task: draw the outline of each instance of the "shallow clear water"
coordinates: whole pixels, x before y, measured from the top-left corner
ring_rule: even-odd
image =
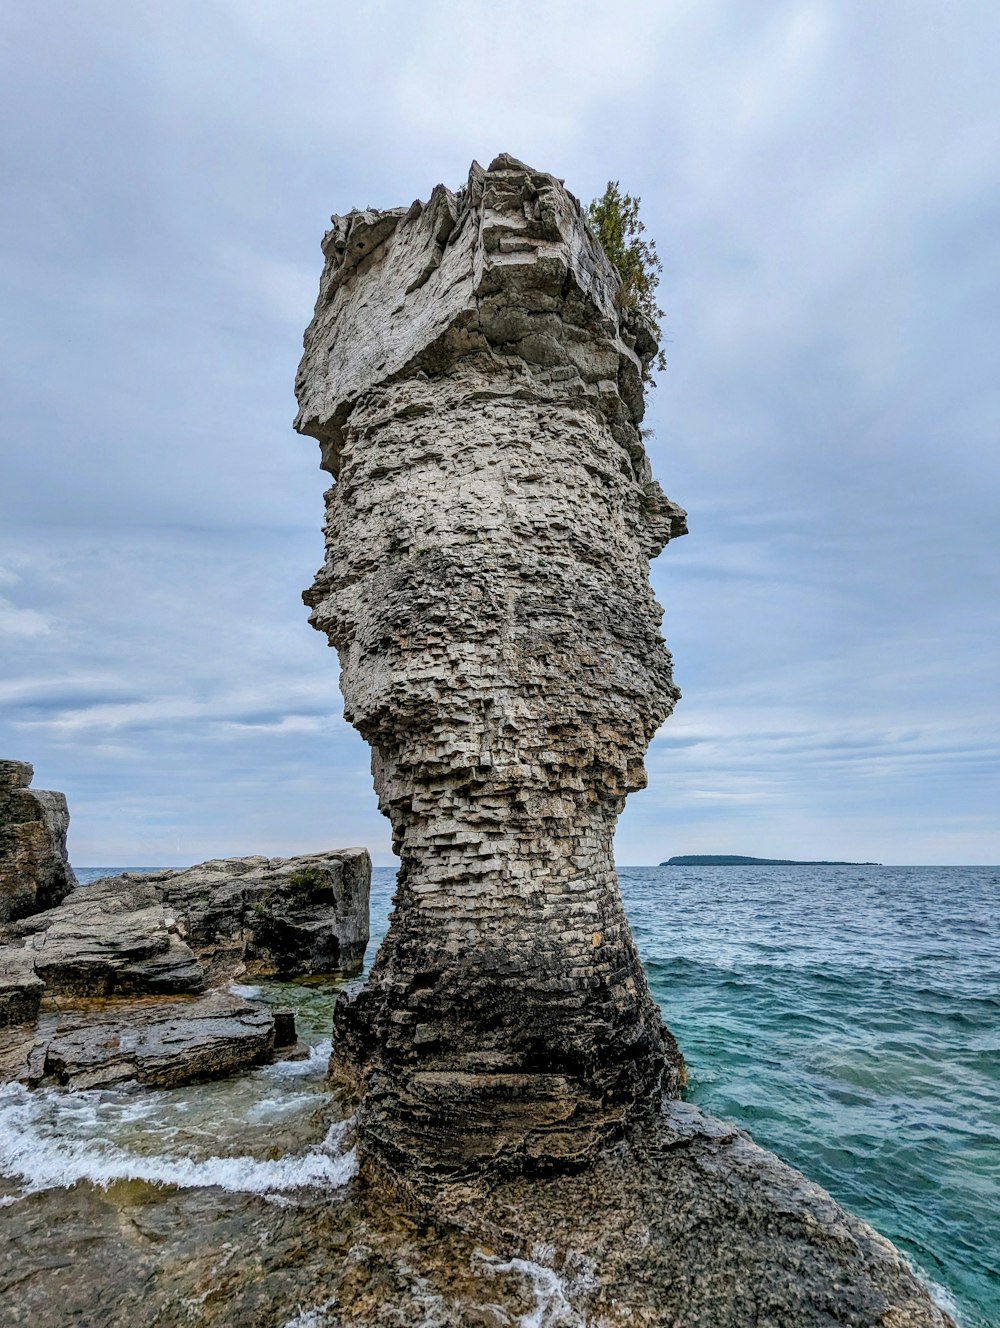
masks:
[[[622,892],[652,989],[684,1051],[692,1078],[688,1096],[706,1110],[736,1122],[890,1237],[953,1298],[965,1328],[1000,1325],[997,1255],[1000,1202],[1000,929],[997,916],[1000,870],[991,868],[619,868]],[[354,1173],[349,1125],[324,1080],[335,983],[261,983],[259,999],[297,1008],[300,1032],[314,1048],[308,1061],[278,1063],[240,1078],[161,1092],[29,1093],[14,1084],[0,1089],[0,1204],[18,1204],[20,1196],[82,1181],[106,1185],[218,1186],[280,1203],[311,1186],[337,1187]],[[387,924],[395,873],[379,868],[373,878],[371,960]],[[121,868],[77,872],[82,882]]]
[[[687,1097],[709,1113],[736,1122],[895,1242],[956,1307],[965,1328],[999,1328],[1000,1313],[1000,868],[791,867],[618,867],[624,903],[652,990],[685,1054],[690,1075]],[[392,870],[373,873],[372,942],[384,935],[394,880]]]
[[[735,1121],[896,1242],[925,1273],[952,1293],[968,1325],[1000,1325],[1000,923],[1000,870],[993,868],[670,868],[619,868],[624,900],[652,989],[686,1056],[691,1076],[688,1096],[710,1113]]]

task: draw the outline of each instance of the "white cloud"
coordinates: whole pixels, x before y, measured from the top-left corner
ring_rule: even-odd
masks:
[[[43,1],[6,16],[0,111],[23,131],[8,144],[0,274],[5,300],[2,518],[4,523],[0,748],[36,761],[40,783],[67,789],[86,856],[191,858],[263,845],[280,852],[329,837],[385,844],[362,743],[342,721],[334,655],[308,626],[299,595],[321,559],[321,476],[313,444],[290,435],[292,376],[320,274],[319,241],[330,212],[363,203],[394,205],[463,179],[470,159],[507,149],[561,175],[585,199],[612,176],[640,195],[664,262],[670,369],[653,399],[653,459],[669,493],[691,509],[691,537],[666,552],[653,572],[684,698],[650,752],[651,787],[628,804],[619,844],[624,858],[658,860],[670,845],[805,856],[996,859],[997,601],[994,325],[1000,308],[1000,258],[995,227],[1000,99],[993,63],[1000,11],[983,5],[959,23],[945,7],[824,0],[685,0],[681,3],[478,3],[330,5],[324,0],[130,6]]]
[[[0,597],[0,635],[7,634],[11,636],[31,638],[48,635],[52,629],[50,621],[41,613],[34,609],[18,607],[4,597]]]

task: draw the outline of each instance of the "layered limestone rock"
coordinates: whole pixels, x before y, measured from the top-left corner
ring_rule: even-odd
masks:
[[[190,994],[235,977],[290,976],[339,972],[349,975],[361,969],[369,932],[370,857],[365,849],[343,849],[285,859],[254,857],[214,860],[183,870],[105,877],[74,891],[57,907],[0,925],[0,1027],[34,1021],[42,994],[62,998],[127,997]]]
[[[177,917],[163,903],[156,889],[139,877],[108,878],[72,892],[61,905],[7,927],[6,938],[29,956],[49,995],[89,997],[171,994],[200,991],[205,986],[205,972],[180,934]]]
[[[107,877],[75,890],[59,906],[0,926],[0,1083],[14,1079],[32,1086],[49,1082],[76,1089],[112,1086],[130,1080],[160,1088],[235,1073],[272,1056],[296,1057],[294,1016],[288,1011],[266,1011],[217,987],[235,977],[357,972],[361,967],[368,938],[370,859],[365,849],[343,849],[285,859],[254,857],[210,861],[181,871]]]
[[[580,205],[555,178],[502,155],[485,171],[474,163],[464,189],[435,188],[427,204],[337,217],[323,244],[326,264],[297,382],[298,430],[315,436],[336,483],[327,496],[327,560],[307,598],[314,623],[339,651],[346,715],[372,746],[375,785],[402,863],[390,930],[364,992],[338,1007],[335,1056],[364,1082],[363,1136],[369,1151],[410,1176],[458,1176],[490,1167],[537,1168],[586,1158],[637,1109],[680,1087],[683,1062],[649,995],[621,905],[612,858],[612,835],[627,794],[645,784],[645,749],[677,698],[647,565],[671,537],[685,533],[684,514],[653,481],[641,437],[643,372],[656,350],[656,330],[644,317],[618,308],[618,277],[585,223]]]
[[[47,1084],[82,1090],[113,1087],[130,1082],[165,1089],[201,1079],[214,1079],[234,1074],[271,1059],[275,1050],[275,1020],[272,1012],[225,992],[216,991],[188,1000],[149,1000],[131,1003],[125,1018],[114,1002],[93,1002],[68,1013],[54,1013],[42,1018],[30,1048],[9,1059],[8,1074],[33,1088]],[[4,1042],[0,1039],[0,1074],[4,1064]]]
[[[33,775],[32,766],[26,762],[3,760],[0,764],[0,924],[56,905],[75,886],[75,878],[67,860],[66,842],[69,815],[64,794],[29,788]]]
[[[348,848],[286,858],[249,857],[211,860],[183,870],[142,876],[177,917],[186,942],[194,949],[212,979],[236,975],[291,976],[338,972],[350,975],[360,971],[369,937],[370,856],[364,848]]]

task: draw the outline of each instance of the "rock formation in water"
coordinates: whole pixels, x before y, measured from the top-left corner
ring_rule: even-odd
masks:
[[[257,857],[214,860],[183,870],[104,877],[70,893],[58,906],[0,926],[0,999],[8,982],[12,992],[26,963],[50,995],[73,997],[145,996],[199,992],[207,985],[236,977],[291,976],[331,972],[356,973],[361,967],[368,938],[370,859],[365,849],[348,849],[284,859]],[[0,1002],[0,1025],[17,1020],[4,1018]]]
[[[298,429],[317,438],[336,485],[328,492],[327,560],[309,593],[312,621],[339,651],[346,715],[371,745],[376,788],[402,863],[391,926],[365,990],[338,1008],[335,1055],[363,1081],[363,1136],[371,1153],[411,1176],[456,1176],[490,1167],[536,1168],[585,1159],[638,1107],[680,1087],[683,1062],[650,997],[619,898],[611,840],[627,794],[645,785],[644,751],[678,697],[648,575],[648,561],[685,528],[685,516],[652,479],[640,432],[643,371],[658,347],[655,326],[616,303],[620,280],[561,181],[502,155],[485,171],[474,162],[464,189],[435,188],[427,204],[338,216],[324,240],[325,270],[297,381]]]
[[[29,787],[33,774],[32,766],[26,762],[2,760],[0,764],[0,923],[28,915],[57,904],[76,884],[67,858],[66,843],[69,815],[64,794],[35,790]]]
[[[140,881],[153,889],[178,920],[180,932],[206,969],[209,982],[230,976],[294,976],[338,972],[349,976],[361,970],[369,937],[370,856],[364,848],[349,848],[283,859],[258,856],[211,860],[186,869],[143,875]]]
[[[32,1086],[53,1082],[72,1088],[107,1087],[130,1079],[161,1087],[242,1070],[295,1043],[294,1025],[225,989],[230,979],[359,971],[368,939],[370,860],[365,849],[344,849],[286,859],[254,857],[210,861],[185,870],[106,877],[71,892],[58,906],[0,925],[0,1082],[13,1078]]]

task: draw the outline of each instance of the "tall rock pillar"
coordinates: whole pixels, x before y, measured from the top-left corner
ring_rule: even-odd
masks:
[[[371,745],[375,786],[402,862],[389,932],[364,992],[337,1008],[334,1056],[361,1081],[365,1146],[390,1166],[409,1175],[455,1177],[496,1166],[532,1169],[584,1160],[638,1107],[679,1088],[683,1061],[650,996],[622,908],[612,858],[612,834],[628,793],[645,785],[644,753],[677,697],[647,567],[670,537],[685,533],[684,514],[653,482],[638,427],[643,411],[642,373],[657,348],[654,326],[617,308],[618,278],[562,182],[503,155],[485,171],[474,162],[464,189],[435,188],[427,204],[337,217],[324,240],[325,270],[297,381],[298,429],[317,438],[335,483],[327,495],[327,560],[305,600],[340,657],[345,714]]]

